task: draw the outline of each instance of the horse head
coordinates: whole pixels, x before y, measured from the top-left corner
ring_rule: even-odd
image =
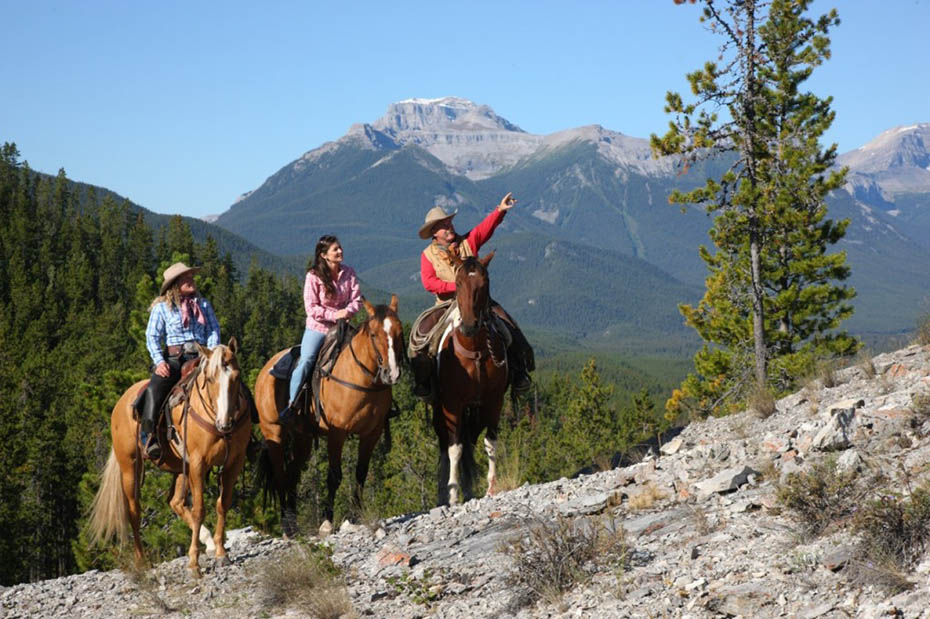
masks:
[[[453,255],[453,265],[456,270],[456,300],[462,320],[461,329],[463,335],[467,337],[474,337],[486,318],[490,305],[489,280],[487,267],[494,255],[493,250],[483,258],[469,257],[463,260]]]
[[[368,315],[366,327],[370,337],[378,367],[376,376],[382,384],[389,385],[395,384],[399,378],[404,352],[403,327],[397,314],[398,302],[396,295],[392,295],[390,304],[374,306],[368,301],[363,299],[363,304]]]
[[[215,407],[215,426],[218,432],[223,433],[230,432],[238,420],[240,409],[241,379],[240,369],[236,355],[238,351],[238,342],[233,336],[226,346],[220,345],[211,350],[204,347],[198,346],[201,355],[205,357],[200,370],[203,380],[199,387],[207,392]]]

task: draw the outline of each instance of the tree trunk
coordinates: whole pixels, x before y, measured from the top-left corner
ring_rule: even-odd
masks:
[[[752,301],[754,350],[756,381],[758,385],[766,385],[766,346],[764,328],[764,313],[763,300],[764,294],[761,279],[761,270],[760,247],[758,225],[754,218],[750,218],[750,246]]]

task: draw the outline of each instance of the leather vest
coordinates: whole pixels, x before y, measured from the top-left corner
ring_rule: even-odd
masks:
[[[422,252],[433,267],[438,278],[443,281],[453,283],[455,282],[455,272],[448,254],[449,251],[434,241]],[[467,240],[463,237],[458,240],[458,253],[460,258],[464,259],[474,255]],[[441,299],[437,295],[437,301]]]

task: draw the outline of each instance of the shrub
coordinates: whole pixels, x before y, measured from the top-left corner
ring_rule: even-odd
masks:
[[[930,419],[930,394],[917,393],[913,395],[912,400],[911,408],[915,416],[921,421]]]
[[[809,471],[789,474],[784,482],[777,484],[777,498],[780,503],[793,512],[801,521],[804,533],[810,536],[818,536],[834,524],[842,525],[855,511],[862,492],[855,483],[857,474],[853,471],[843,473],[837,470],[835,458],[829,458],[812,465]]]
[[[907,498],[891,495],[883,495],[878,499],[870,502],[860,511],[855,520],[855,530],[861,534],[860,549],[868,561],[876,564],[889,563],[895,567],[905,570],[913,568],[920,560],[930,545],[930,483],[916,488]]]
[[[927,312],[918,317],[915,335],[915,342],[923,346],[930,345],[930,312]]]
[[[268,560],[261,571],[261,582],[263,601],[267,606],[292,609],[303,612],[317,619],[336,619],[347,615],[354,616],[353,608],[339,569],[331,561],[332,551],[326,546],[319,544],[300,544],[291,552],[275,560]]]
[[[569,517],[560,516],[548,522],[541,517],[532,517],[525,526],[525,535],[512,541],[504,551],[513,559],[513,568],[508,577],[510,584],[526,587],[530,592],[530,600],[542,598],[551,603],[557,603],[563,593],[569,590],[576,584],[584,581],[602,568],[625,564],[628,553],[628,548],[622,527],[612,521],[588,518],[573,519]]]

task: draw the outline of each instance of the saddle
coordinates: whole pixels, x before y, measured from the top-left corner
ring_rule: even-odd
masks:
[[[156,411],[154,428],[158,441],[164,446],[166,437],[174,442],[174,437],[170,435],[171,425],[167,412],[185,400],[188,396],[193,379],[196,375],[195,371],[203,358],[198,355],[184,364],[181,369],[181,377],[164,399],[160,408]],[[141,416],[141,411],[144,406],[144,401],[149,395],[148,386],[150,381],[146,380],[141,386],[132,407],[133,419],[138,422]]]
[[[306,377],[298,390],[298,400],[302,391],[309,389],[311,398],[314,404],[314,409],[318,423],[322,415],[322,407],[319,401],[319,387],[322,377],[329,375],[339,355],[350,340],[357,333],[357,329],[344,320],[339,320],[327,333],[318,353],[312,370],[309,374],[309,384]],[[301,347],[297,346],[290,348],[287,354],[283,355],[269,372],[278,380],[289,381],[300,357]],[[298,414],[303,411],[297,410]]]

